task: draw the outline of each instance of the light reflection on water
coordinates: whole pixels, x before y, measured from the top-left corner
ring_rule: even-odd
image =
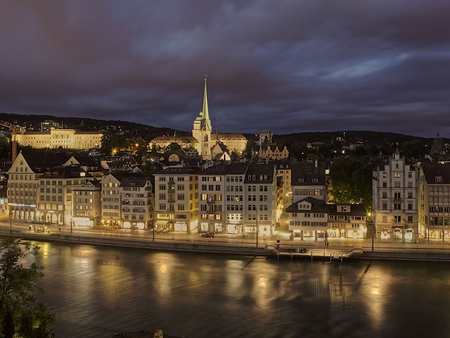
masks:
[[[362,261],[338,263],[268,260],[261,258],[147,251],[135,249],[121,249],[52,243],[39,243],[46,253],[34,259],[45,266],[46,277],[40,282],[47,292],[41,297],[44,303],[58,315],[54,329],[58,337],[111,337],[114,332],[143,330],[152,331],[160,327],[168,334],[193,337],[407,337],[445,337],[450,324],[450,272],[447,264],[378,262],[371,263]]]

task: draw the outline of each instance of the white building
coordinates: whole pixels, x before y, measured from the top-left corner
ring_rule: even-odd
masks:
[[[391,240],[413,242],[417,240],[418,230],[417,187],[417,174],[415,168],[411,165],[406,163],[405,158],[400,156],[397,150],[385,163],[379,165],[374,169],[372,177],[372,195],[373,221],[376,228],[376,236],[378,240]]]
[[[48,148],[52,149],[54,148],[75,149],[86,150],[101,147],[101,143],[102,133],[94,132],[82,132],[71,129],[59,129],[51,128],[49,132],[27,132],[23,131],[19,133],[12,133],[12,142],[16,141],[18,143],[22,146],[30,146],[34,148]]]

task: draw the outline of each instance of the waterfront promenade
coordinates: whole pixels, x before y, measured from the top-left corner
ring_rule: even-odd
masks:
[[[50,226],[37,228],[30,223],[8,223],[2,222],[0,226],[0,235],[45,241],[53,241],[124,247],[144,248],[163,251],[183,251],[221,254],[230,254],[271,257],[281,259],[323,259],[333,261],[342,261],[346,259],[376,259],[397,260],[450,261],[450,242],[439,240],[428,241],[423,239],[416,243],[380,242],[372,241],[372,239],[329,239],[329,245],[325,246],[324,241],[291,240],[287,232],[280,231],[270,236],[241,235],[217,234],[215,238],[203,238],[198,234],[158,233],[148,230],[140,230],[118,229],[114,230],[92,229],[71,229],[67,227]],[[305,248],[307,252],[300,252]]]

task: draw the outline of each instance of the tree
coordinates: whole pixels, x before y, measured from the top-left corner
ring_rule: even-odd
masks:
[[[43,304],[38,302],[35,296],[36,292],[44,293],[44,290],[35,284],[44,275],[42,271],[44,267],[33,263],[26,267],[20,263],[30,255],[37,256],[39,247],[26,243],[20,243],[12,239],[6,239],[0,246],[0,327],[3,337],[7,338],[11,338],[16,335],[27,338],[32,337],[44,338],[45,337],[54,337],[50,327],[55,322],[55,315],[50,313]]]
[[[371,184],[373,163],[364,163],[355,159],[349,158],[340,158],[333,161],[333,162],[330,168],[330,173],[329,177],[331,182],[331,187],[329,192],[332,197],[330,202],[337,204],[358,203],[362,200],[368,210],[371,210]]]

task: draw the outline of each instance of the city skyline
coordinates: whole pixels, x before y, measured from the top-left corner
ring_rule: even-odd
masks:
[[[311,1],[289,2],[253,1],[242,3],[234,1],[208,3],[196,2],[136,2],[130,3],[103,1],[87,4],[64,1],[36,4],[32,1],[3,3],[0,14],[2,34],[0,41],[2,83],[0,87],[1,112],[19,114],[36,114],[120,120],[190,131],[193,118],[202,110],[204,74],[208,74],[208,95],[210,115],[215,130],[217,120],[219,132],[256,133],[267,128],[278,134],[301,132],[356,130],[385,131],[424,137],[434,137],[437,133],[446,138],[450,133],[450,122],[448,89],[450,85],[448,73],[450,24],[446,19],[450,13],[450,4],[446,2],[401,1],[391,2],[382,0],[377,2],[363,1],[331,2]]]

